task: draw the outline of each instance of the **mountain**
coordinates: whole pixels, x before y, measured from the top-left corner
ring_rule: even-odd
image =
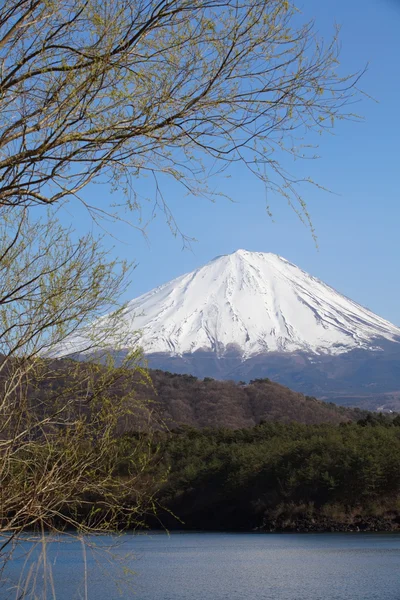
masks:
[[[245,379],[268,376],[303,393],[342,400],[346,403],[359,403],[359,397],[372,397],[372,403],[386,404],[381,394],[396,393],[400,388],[400,329],[339,293],[332,288],[276,254],[238,250],[232,254],[220,256],[192,272],[177,278],[131,301],[119,326],[119,331],[141,331],[140,344],[149,360],[150,367],[219,378]],[[84,337],[74,336],[58,354],[77,353],[85,346]]]

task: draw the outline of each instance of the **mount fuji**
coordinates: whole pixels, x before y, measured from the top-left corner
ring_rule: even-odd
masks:
[[[331,287],[276,254],[239,250],[231,254],[217,257],[202,267],[179,277],[129,302],[120,324],[115,331],[140,331],[140,343],[151,367],[197,375],[246,380],[255,377],[270,377],[297,390],[348,404],[360,404],[360,398],[368,398],[362,405],[387,405],[396,397],[400,398],[400,329],[367,309],[340,294]],[[76,335],[57,351],[59,356],[79,352],[85,344],[84,336]],[[108,344],[113,347],[112,335]]]

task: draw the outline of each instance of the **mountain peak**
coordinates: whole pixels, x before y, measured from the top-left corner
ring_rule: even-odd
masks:
[[[273,259],[273,258],[287,262],[284,258],[276,254],[271,252],[251,251],[244,249],[238,249],[229,254],[225,254],[217,256],[212,260],[216,260],[228,256],[233,257],[245,258],[249,259],[259,257],[263,257],[266,259]]]
[[[316,354],[339,354],[355,348],[373,348],[379,339],[400,341],[400,329],[347,298],[278,255],[272,253],[254,252],[240,249],[233,253],[216,257],[205,265],[175,279],[131,301],[120,329],[127,331],[141,331],[140,343],[145,353],[167,353],[171,355],[181,355],[201,350],[212,350],[219,356],[234,348],[245,358],[270,352],[291,353],[300,351]],[[69,348],[75,345],[72,339]]]

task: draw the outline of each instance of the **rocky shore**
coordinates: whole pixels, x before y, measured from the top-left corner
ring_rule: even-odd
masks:
[[[328,517],[313,518],[279,519],[270,521],[266,520],[258,531],[269,532],[293,532],[306,533],[339,532],[395,532],[400,533],[400,515],[394,515],[374,516],[364,516],[356,515],[339,521]]]

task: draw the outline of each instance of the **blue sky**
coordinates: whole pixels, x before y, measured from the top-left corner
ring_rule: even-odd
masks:
[[[329,194],[310,186],[303,190],[318,238],[318,250],[309,232],[280,198],[271,199],[274,221],[269,218],[265,209],[265,192],[263,186],[244,169],[237,169],[230,180],[222,178],[215,182],[219,189],[231,195],[234,201],[220,200],[216,203],[184,196],[182,190],[168,189],[171,207],[183,232],[197,239],[191,250],[182,250],[182,241],[172,236],[161,214],[149,225],[147,241],[141,233],[121,224],[109,228],[116,237],[113,241],[115,254],[138,263],[125,299],[132,298],[168,280],[203,264],[218,255],[232,252],[238,248],[277,253],[394,323],[400,326],[400,243],[399,239],[400,215],[398,179],[400,174],[399,154],[400,134],[400,0],[338,0],[331,2],[316,0],[303,0],[301,6],[306,16],[314,17],[317,29],[323,37],[330,37],[335,22],[341,25],[341,64],[344,72],[362,69],[368,61],[369,67],[361,83],[362,89],[378,101],[364,100],[354,108],[366,119],[362,124],[350,122],[340,123],[333,136],[322,137],[319,149],[321,159],[303,164],[304,175],[309,175],[335,193]],[[86,198],[90,201],[107,200],[108,190],[100,186],[94,186],[87,190]],[[75,223],[80,220],[79,229],[90,226],[89,220],[81,210],[75,208]]]

